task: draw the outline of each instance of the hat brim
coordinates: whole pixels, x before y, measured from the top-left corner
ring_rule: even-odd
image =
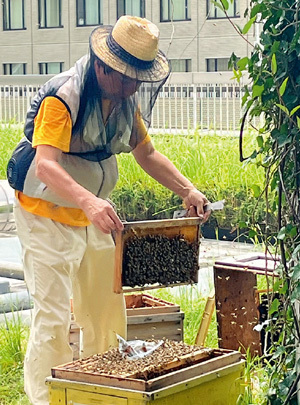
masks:
[[[170,70],[169,61],[163,53],[159,50],[151,68],[145,69],[138,69],[125,62],[113,53],[109,48],[106,41],[107,36],[111,33],[112,26],[102,26],[94,29],[91,34],[90,39],[90,46],[95,55],[106,64],[113,69],[127,76],[140,81],[151,82],[161,81],[169,76]]]

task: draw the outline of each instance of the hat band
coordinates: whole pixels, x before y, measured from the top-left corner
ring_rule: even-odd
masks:
[[[139,69],[144,70],[152,68],[154,60],[149,61],[145,61],[138,58],[137,58],[129,53],[117,43],[114,39],[111,34],[107,36],[107,40],[106,40],[109,50],[117,56],[123,61],[128,64],[134,67]]]

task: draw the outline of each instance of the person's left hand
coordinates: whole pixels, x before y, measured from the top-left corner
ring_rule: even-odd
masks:
[[[196,189],[192,189],[188,191],[188,195],[184,198],[183,202],[185,206],[189,211],[188,212],[188,216],[197,216],[203,219],[203,223],[207,221],[211,213],[211,210],[204,212],[204,206],[208,204],[209,202],[205,195],[198,190]]]

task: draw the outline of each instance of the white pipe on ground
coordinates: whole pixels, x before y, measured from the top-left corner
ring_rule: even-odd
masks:
[[[6,321],[10,321],[15,319],[19,317],[21,318],[23,324],[29,326],[31,325],[31,309],[27,309],[27,310],[18,311],[5,313],[6,314],[0,314],[0,324],[2,324],[6,322]]]
[[[0,297],[0,313],[4,313],[13,312],[21,310],[31,309],[32,307],[32,303],[30,295],[27,291],[20,291],[20,292],[1,294]]]

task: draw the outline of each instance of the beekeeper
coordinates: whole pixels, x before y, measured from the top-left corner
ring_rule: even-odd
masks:
[[[203,207],[209,201],[175,167],[167,158],[154,149],[147,131],[150,123],[151,111],[157,95],[169,74],[169,61],[158,48],[159,29],[148,20],[130,16],[122,16],[114,26],[99,26],[91,32],[89,46],[89,54],[83,57],[68,71],[55,76],[44,85],[33,100],[27,115],[25,126],[25,136],[18,145],[8,165],[7,174],[11,186],[16,189],[15,217],[18,235],[22,244],[25,279],[34,303],[31,331],[25,361],[25,390],[33,405],[48,405],[48,390],[44,382],[53,366],[72,361],[72,351],[69,345],[70,297],[73,296],[73,307],[76,320],[83,332],[83,357],[104,351],[117,344],[116,334],[126,337],[126,322],[123,295],[113,294],[114,245],[111,232],[123,229],[123,225],[113,207],[107,199],[116,184],[118,173],[115,154],[123,152],[132,152],[137,162],[149,175],[181,197],[185,204],[206,220],[208,213],[204,214]],[[139,88],[144,97],[140,105],[137,92]]]

